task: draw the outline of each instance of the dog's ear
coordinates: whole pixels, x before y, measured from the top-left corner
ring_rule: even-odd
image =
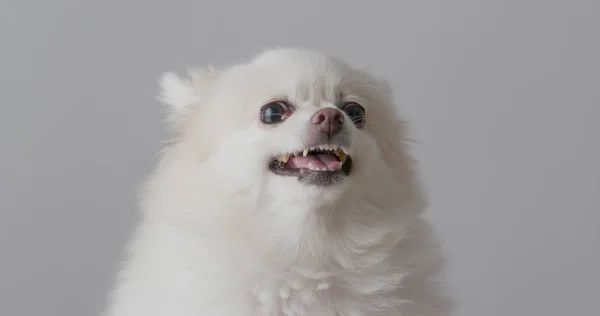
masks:
[[[158,99],[165,104],[169,106],[169,112],[167,120],[170,124],[181,127],[182,123],[189,117],[199,108],[201,107],[212,86],[219,76],[219,72],[210,66],[205,69],[199,69],[188,71],[187,76],[180,76],[173,72],[164,73],[159,79],[160,91]]]

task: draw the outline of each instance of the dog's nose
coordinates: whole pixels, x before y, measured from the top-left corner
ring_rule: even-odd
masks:
[[[337,133],[342,129],[344,121],[344,116],[342,112],[337,109],[333,108],[323,108],[314,113],[311,118],[311,122],[315,125],[320,132],[328,135],[329,136],[335,135]]]

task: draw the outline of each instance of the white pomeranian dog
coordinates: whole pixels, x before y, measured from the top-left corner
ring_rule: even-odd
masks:
[[[397,316],[442,316],[450,314],[451,302],[437,279],[443,261],[430,229],[420,217],[424,206],[415,171],[415,164],[407,152],[405,125],[397,116],[389,87],[382,81],[322,52],[303,49],[275,49],[266,51],[247,63],[226,68],[194,71],[184,78],[168,72],[161,79],[161,99],[171,107],[169,122],[175,134],[145,189],[142,206],[143,212],[104,315],[109,316]]]

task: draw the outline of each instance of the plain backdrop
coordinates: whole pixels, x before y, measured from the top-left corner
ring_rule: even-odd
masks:
[[[411,123],[412,137],[418,141],[414,149],[431,202],[426,216],[436,227],[450,260],[447,275],[461,316],[599,315],[600,275],[600,1],[502,0],[303,1],[0,0],[0,316],[70,316],[97,315],[101,309],[137,212],[137,188],[156,161],[165,134],[162,124],[165,108],[155,100],[159,74],[208,64],[225,65],[244,61],[265,48],[276,46],[308,47],[326,51],[389,80],[402,113]]]

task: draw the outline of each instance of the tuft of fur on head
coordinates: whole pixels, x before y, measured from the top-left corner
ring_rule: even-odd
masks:
[[[389,85],[365,72],[351,67],[339,59],[317,51],[301,49],[268,50],[246,63],[227,68],[193,71],[185,78],[167,72],[160,80],[161,100],[170,107],[169,123],[176,128],[177,137],[164,152],[160,162],[147,184],[143,198],[143,215],[128,250],[128,257],[111,298],[106,316],[221,315],[449,315],[450,303],[436,279],[443,262],[430,229],[420,216],[424,207],[423,198],[415,173],[415,163],[408,153],[404,122],[398,118]],[[275,174],[268,167],[276,155],[305,149],[311,141],[311,117],[317,110],[329,107],[338,108],[349,102],[357,102],[365,108],[365,127],[357,127],[347,116],[343,128],[348,155],[352,157],[352,171],[340,182],[328,186],[308,185],[293,177]],[[282,124],[267,125],[260,121],[260,108],[272,100],[284,100],[295,108]]]

